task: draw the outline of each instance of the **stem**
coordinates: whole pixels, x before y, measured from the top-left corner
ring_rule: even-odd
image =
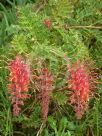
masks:
[[[102,26],[90,26],[92,25],[86,26],[71,26],[65,25],[65,27],[64,25],[65,29],[75,29],[73,28],[80,29],[102,29]]]
[[[40,127],[39,131],[38,131],[36,136],[40,136],[43,129],[44,123],[45,122],[43,122]]]

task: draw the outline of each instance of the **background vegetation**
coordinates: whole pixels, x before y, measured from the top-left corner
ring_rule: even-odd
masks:
[[[102,1],[100,0],[56,0],[1,0],[0,3],[0,135],[3,136],[67,136],[102,136]],[[69,103],[70,97],[68,94],[71,90],[68,88],[63,89],[67,84],[69,73],[69,67],[76,63],[78,61],[87,65],[90,71],[94,73],[95,75],[94,89],[92,89],[93,93],[93,97],[90,96],[89,103],[88,101],[89,107],[85,112],[81,119],[77,119],[73,106]],[[22,56],[23,60],[30,66],[30,82],[29,89],[30,99],[26,99],[23,106],[21,106],[21,110],[19,116],[13,116],[13,106],[11,102],[9,89],[8,86],[10,83],[9,79],[10,73],[9,65],[12,60],[15,60],[16,56]],[[43,103],[38,96],[42,97],[42,94],[40,94],[41,87],[38,79],[41,75],[41,69],[45,67],[48,71],[47,78],[53,81],[53,92],[49,92],[52,94],[47,94],[48,97],[50,97],[49,109],[46,121],[42,117],[42,110],[41,103]],[[51,79],[50,73],[54,77]],[[46,97],[42,98],[45,100]]]

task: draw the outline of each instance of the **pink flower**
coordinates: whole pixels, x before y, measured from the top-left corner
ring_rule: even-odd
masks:
[[[20,56],[17,56],[15,60],[12,60],[9,64],[9,68],[10,72],[9,79],[10,82],[9,87],[10,98],[13,106],[13,114],[14,116],[18,116],[21,110],[21,105],[24,105],[24,101],[27,97],[28,99],[28,93],[27,95],[28,90],[28,86],[30,81],[30,70],[28,66],[22,59]]]
[[[51,28],[52,25],[52,21],[49,19],[44,19],[44,24],[47,28]]]
[[[41,109],[42,117],[46,122],[48,113],[50,100],[50,95],[53,89],[52,85],[53,83],[53,79],[48,69],[47,68],[43,68],[41,71],[41,74],[39,78],[40,80],[39,88],[40,92],[40,99]]]
[[[79,62],[78,62],[70,68],[69,73],[70,71],[70,76],[68,80],[69,86],[69,88],[73,91],[71,92],[70,93],[70,101],[73,106],[76,113],[76,115],[77,119],[81,119],[82,117],[82,116],[87,108],[89,99],[90,91],[90,77],[89,73],[88,73],[86,68],[84,64],[82,64]]]

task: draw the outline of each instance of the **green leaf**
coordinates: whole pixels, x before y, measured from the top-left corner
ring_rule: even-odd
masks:
[[[56,122],[56,120],[51,116],[48,117],[48,122],[52,129],[56,131],[57,127]]]
[[[54,99],[58,102],[59,105],[63,105],[67,102],[68,98],[66,94],[66,92],[57,92],[53,94]]]

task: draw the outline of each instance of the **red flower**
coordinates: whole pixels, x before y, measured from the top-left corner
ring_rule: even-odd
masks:
[[[28,93],[27,95],[28,90],[28,86],[30,81],[29,79],[30,75],[30,70],[28,66],[21,58],[22,57],[17,56],[15,60],[12,60],[9,64],[9,68],[10,72],[9,79],[10,82],[9,87],[10,98],[12,102],[13,108],[13,114],[14,116],[18,116],[20,112],[21,108],[19,107],[22,105],[24,105],[24,99],[28,98]]]
[[[50,98],[50,93],[51,93],[53,89],[52,85],[53,81],[53,79],[48,69],[47,68],[43,68],[41,71],[41,74],[39,78],[40,80],[39,88],[40,90],[40,94],[41,102],[40,100],[41,105],[41,109],[42,117],[46,122],[47,119],[48,112],[49,108]]]
[[[84,64],[82,64],[79,62],[77,63],[75,63],[77,64],[71,67],[73,68],[70,68],[69,73],[70,71],[70,76],[68,80],[69,86],[69,88],[73,91],[71,92],[70,93],[70,101],[71,103],[74,107],[74,109],[76,113],[77,119],[81,119],[83,114],[84,114],[85,110],[87,109],[88,103],[90,92],[90,75],[88,73],[86,68]]]
[[[51,28],[52,24],[51,20],[49,19],[44,19],[44,25],[49,28]]]

